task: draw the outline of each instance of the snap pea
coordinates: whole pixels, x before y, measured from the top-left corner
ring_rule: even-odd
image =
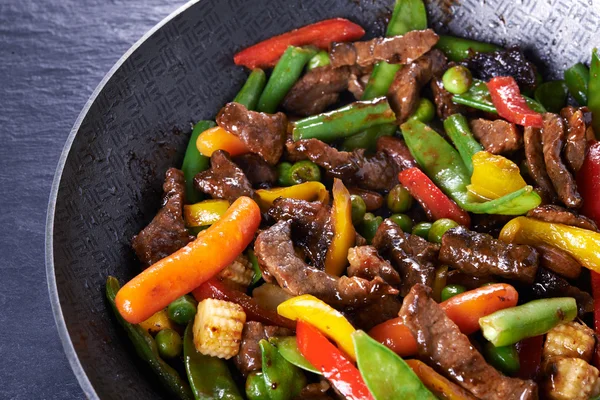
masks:
[[[420,98],[416,111],[408,118],[416,119],[422,122],[426,123],[430,122],[434,119],[436,111],[435,106],[432,101],[426,98]]]
[[[435,243],[441,243],[443,235],[450,229],[458,226],[458,223],[451,219],[446,218],[442,218],[433,222],[428,234],[428,241]]]
[[[415,225],[414,225],[412,230],[412,234],[419,236],[427,240],[428,239],[428,235],[431,228],[432,224],[428,222],[421,222]]]
[[[184,335],[184,341],[183,350],[186,373],[196,400],[241,400],[243,399],[232,377],[225,361],[219,358],[205,355],[198,352],[194,346],[193,337],[193,321],[186,328]]]
[[[377,141],[380,137],[387,136],[392,136],[397,130],[397,126],[394,124],[382,124],[369,128],[364,131],[346,138],[342,141],[341,149],[344,151],[352,151],[358,149],[366,149],[369,151],[375,151]]]
[[[412,207],[413,203],[413,198],[408,190],[402,185],[398,184],[391,189],[386,198],[386,202],[387,206],[391,212],[396,213],[402,213],[408,211]]]
[[[555,81],[549,81],[541,84],[535,91],[534,96],[535,100],[542,104],[549,112],[558,113],[566,105],[568,88],[564,80],[557,80]]]
[[[520,370],[520,364],[519,356],[515,344],[511,345],[498,347],[494,346],[491,342],[487,342],[484,347],[484,355],[486,359],[492,366],[508,375],[514,375]]]
[[[445,53],[449,60],[456,62],[462,61],[470,56],[474,52],[493,52],[498,50],[501,48],[493,44],[467,39],[445,35],[440,35],[439,39],[435,47],[441,50]]]
[[[364,219],[366,212],[366,204],[362,197],[358,195],[351,195],[352,217],[353,224],[356,225],[360,223]]]
[[[361,98],[363,100],[369,100],[386,95],[395,78],[396,73],[401,69],[402,65],[398,64],[390,64],[384,61],[381,61],[376,64],[371,75]]]
[[[357,228],[358,232],[366,239],[369,244],[371,243],[376,233],[379,226],[383,222],[383,218],[380,216],[376,216],[371,213],[366,213],[363,220]]]
[[[460,104],[491,113],[497,114],[497,111],[492,102],[489,91],[485,83],[480,80],[474,79],[472,84],[467,92],[459,95],[454,95],[452,101],[455,103]],[[533,110],[542,113],[546,112],[545,108],[537,101],[526,96],[523,96],[528,106]]]
[[[167,309],[168,315],[170,319],[178,324],[183,325],[187,325],[193,319],[196,314],[197,308],[197,301],[193,297],[189,295],[185,295],[177,299],[170,303]]]
[[[189,141],[181,168],[184,175],[186,187],[186,202],[189,204],[193,204],[201,201],[203,198],[202,194],[195,189],[193,181],[196,174],[207,169],[209,165],[209,157],[200,154],[196,146],[196,142],[200,134],[206,130],[216,125],[213,121],[203,120],[205,121],[199,121],[194,127]]]
[[[402,230],[404,232],[411,232],[414,224],[412,220],[408,215],[404,214],[396,213],[398,214],[393,214],[388,218],[397,224]]]
[[[466,287],[456,284],[452,284],[446,286],[442,289],[440,299],[441,297],[441,301],[445,301],[457,295],[465,292],[466,291]]]
[[[592,55],[592,59],[590,67],[590,77],[588,87],[587,100],[587,106],[592,113],[592,124],[597,138],[600,138],[600,56],[597,48],[594,48]]]
[[[473,82],[473,78],[471,72],[467,67],[461,65],[457,65],[450,68],[443,74],[442,78],[442,82],[446,90],[451,93],[459,95],[464,93],[468,91],[470,87]]]
[[[145,362],[146,362],[156,375],[161,384],[167,388],[178,398],[188,400],[194,398],[189,386],[172,367],[167,364],[159,355],[156,343],[150,334],[138,325],[131,324],[124,320],[116,307],[115,298],[120,286],[116,278],[109,276],[106,283],[106,296],[117,320],[124,329],[133,345],[138,356]]]
[[[467,119],[462,114],[453,114],[443,122],[444,129],[454,144],[470,174],[473,174],[473,167],[472,158],[475,153],[483,150],[482,145],[474,138],[472,133],[471,133]]]
[[[236,96],[233,101],[242,104],[250,110],[255,110],[266,83],[266,76],[263,70],[257,68],[252,71],[244,85]]]
[[[276,347],[280,355],[290,363],[305,370],[316,374],[321,375],[321,371],[314,367],[300,352],[297,345],[297,341],[295,336],[289,336],[285,337],[275,337],[269,338],[269,342]]]
[[[156,342],[158,351],[161,357],[171,359],[176,357],[181,354],[182,348],[182,343],[180,335],[172,329],[164,329],[159,331],[155,337]]]
[[[297,367],[290,363],[283,357],[279,353],[276,347],[263,338],[259,343],[262,355],[262,368],[263,376],[268,395],[268,399],[273,400],[289,400],[297,396],[306,384],[306,378],[301,370]]]
[[[587,105],[587,96],[590,73],[589,69],[583,63],[577,63],[564,72],[564,79],[570,93],[577,102],[582,106]]]
[[[330,65],[330,58],[328,52],[324,51],[320,51],[312,57],[309,61],[307,65],[307,70],[309,71],[314,69],[317,68],[325,66]]]

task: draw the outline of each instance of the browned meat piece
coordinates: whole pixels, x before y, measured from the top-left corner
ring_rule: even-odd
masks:
[[[594,311],[594,302],[591,295],[575,286],[570,285],[567,281],[554,273],[543,268],[539,268],[532,290],[534,294],[537,298],[568,297],[573,297],[576,301],[578,309],[578,314],[581,318],[587,313]]]
[[[501,119],[493,120],[488,120],[481,118],[470,121],[470,127],[475,138],[482,144],[486,151],[495,154],[502,154],[511,153],[521,148],[523,141],[521,134],[517,130],[516,125]]]
[[[561,111],[561,115],[567,124],[567,136],[564,155],[568,165],[573,173],[578,172],[582,165],[584,160],[587,147],[587,143],[586,132],[587,128],[582,110],[571,106],[563,108]]]
[[[570,208],[579,208],[583,202],[578,192],[575,180],[562,161],[561,154],[564,143],[565,133],[565,128],[563,120],[558,114],[546,113],[543,115],[544,121],[542,132],[543,152],[546,169],[560,200]]]
[[[501,230],[507,222],[514,218],[514,216],[504,215],[473,214],[471,216],[471,229],[476,232],[489,234],[497,238]]]
[[[258,155],[253,153],[249,153],[232,158],[236,165],[241,169],[252,185],[264,187],[271,187],[277,180],[278,176],[275,168],[268,164]]]
[[[466,274],[476,276],[486,276],[493,275],[528,283],[533,283],[538,268],[539,258],[535,249],[529,246],[509,244],[493,238],[491,235],[474,232],[460,226],[449,230],[443,235],[439,256],[440,262],[457,269]]]
[[[391,259],[393,264],[398,271],[402,282],[400,289],[400,294],[404,296],[414,284],[421,283],[431,287],[433,283],[435,272],[435,265],[438,255],[439,249],[439,245],[427,241],[415,235],[405,234],[399,226],[387,218],[379,227],[373,240],[373,246],[384,255],[388,255]]]
[[[268,214],[276,220],[291,221],[294,241],[304,252],[311,262],[313,266],[319,269],[324,269],[325,259],[327,251],[333,238],[333,230],[331,224],[331,214],[330,207],[319,202],[308,202],[303,200],[287,198],[279,198],[274,201],[273,206],[269,209]]]
[[[259,341],[263,339],[268,339],[277,336],[288,336],[293,335],[293,332],[285,328],[273,326],[264,326],[260,322],[252,321],[248,321],[244,325],[239,353],[233,359],[234,363],[239,371],[245,376],[249,375],[252,372],[262,369],[262,357],[259,345]]]
[[[401,303],[397,296],[393,295],[384,295],[379,299],[363,307],[357,309],[353,307],[348,307],[343,310],[344,315],[348,318],[354,327],[367,331],[379,324],[393,318],[397,317],[401,306]]]
[[[349,43],[334,43],[330,52],[331,64],[334,68],[346,65],[358,65],[362,67],[367,67],[379,61],[386,61],[392,63],[408,64],[412,62],[431,50],[438,40],[438,36],[430,29],[425,30],[409,32],[402,36],[398,36],[382,38],[376,38],[369,41]]]
[[[380,300],[383,295],[397,295],[397,290],[388,285],[378,278],[369,281],[361,278],[344,276],[340,277],[335,277],[308,265],[296,255],[291,238],[291,221],[279,221],[268,229],[261,232],[256,240],[254,249],[264,278],[270,281],[275,280],[284,289],[294,295],[311,294],[335,307],[360,307]]]
[[[348,84],[348,89],[354,96],[356,100],[361,100],[363,96],[365,88],[366,88],[371,72],[367,73],[361,72],[355,72],[351,73],[350,78]]]
[[[438,78],[432,79],[430,84],[438,117],[443,120],[454,114],[459,113],[464,113],[466,108],[452,101],[453,94],[447,91],[444,87],[442,81]]]
[[[459,328],[446,315],[442,309],[430,296],[430,289],[419,283],[413,287],[404,301],[399,314],[404,317],[404,323],[410,330],[417,342],[420,357],[447,377],[480,399],[493,400],[532,400],[537,399],[537,387],[535,382],[506,377],[487,363],[481,355],[471,344],[468,337],[460,332]]]
[[[399,274],[391,265],[388,261],[380,257],[376,249],[371,246],[360,246],[349,249],[348,254],[348,258],[350,265],[347,271],[348,276],[352,277],[354,276],[369,280],[379,277],[392,286],[398,285],[401,281]]]
[[[339,94],[348,88],[350,77],[351,79],[351,67],[345,66],[339,68],[335,68],[331,66],[325,66],[308,71],[290,90],[284,99],[282,105],[286,110],[294,114],[302,116],[308,116],[317,114],[323,112],[326,108],[335,103],[339,100]]]
[[[326,379],[322,379],[319,383],[311,383],[304,387],[298,396],[295,397],[294,400],[333,400],[333,398],[327,395],[327,391],[331,388]]]
[[[486,284],[495,282],[495,278],[491,276],[477,277],[470,275],[465,274],[457,270],[449,270],[447,276],[447,284],[455,284],[463,286],[468,290],[476,289]]]
[[[417,163],[403,140],[399,138],[391,136],[382,136],[377,141],[377,151],[385,152],[394,163],[397,171],[401,171],[407,169],[417,166]]]
[[[419,96],[421,89],[425,85],[435,76],[439,75],[444,69],[447,61],[445,55],[440,51],[435,49],[422,57],[411,64],[405,66],[397,73],[393,82],[388,92],[388,99],[392,108],[396,114],[397,120],[399,124],[404,123],[414,112],[418,104]]]
[[[382,195],[374,191],[354,187],[348,189],[351,195],[356,195],[361,197],[365,203],[366,207],[366,211],[373,211],[378,209],[382,207],[384,202],[384,199]]]
[[[576,260],[567,253],[555,247],[544,244],[534,246],[540,255],[539,266],[545,268],[559,275],[568,279],[575,279],[579,277],[582,268],[578,261]]]
[[[339,178],[348,186],[357,185],[362,188],[370,190],[390,190],[397,182],[397,173],[393,163],[385,153],[379,151],[373,155],[365,155],[365,149],[359,149],[352,152],[340,151],[316,139],[306,139],[286,144],[289,159],[293,161],[308,159],[327,170],[331,176]]]
[[[598,231],[598,228],[594,221],[582,215],[577,214],[559,206],[553,205],[545,205],[534,208],[527,213],[527,217],[535,218],[547,222],[556,223],[578,227],[584,229],[595,231]]]
[[[163,206],[158,212],[151,222],[137,235],[133,237],[132,246],[143,267],[145,268],[168,256],[188,244],[195,237],[188,235],[183,218],[183,207],[185,195],[185,181],[183,172],[174,168],[170,168],[166,173],[165,180],[163,186]]]
[[[556,194],[551,180],[548,175],[544,161],[543,146],[542,141],[541,130],[537,128],[525,127],[524,132],[524,145],[526,160],[526,164],[529,174],[536,184],[545,202],[550,203],[554,202],[556,198]]]
[[[252,186],[242,170],[231,160],[227,152],[219,150],[213,153],[210,160],[211,168],[196,175],[194,179],[194,187],[198,190],[208,194],[214,198],[229,200],[231,202],[235,201],[238,197],[245,196],[252,197],[254,193]]]
[[[227,131],[239,137],[246,145],[250,151],[259,155],[269,164],[274,165],[278,162],[283,152],[287,131],[287,119],[284,113],[268,114],[248,110],[244,105],[238,103],[232,102],[223,107],[217,116],[216,120],[218,125]]]

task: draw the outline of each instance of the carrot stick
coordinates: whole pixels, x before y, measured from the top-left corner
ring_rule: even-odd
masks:
[[[195,240],[176,252],[152,265],[130,281],[119,290],[115,300],[117,308],[124,319],[131,323],[142,322],[178,298],[192,291],[233,262],[252,240],[261,220],[260,209],[254,201],[247,197],[240,197],[231,206],[218,222],[200,233]]]
[[[220,127],[216,126],[208,129],[199,135],[196,142],[196,146],[199,152],[203,155],[209,157],[217,150],[226,150],[232,157],[243,154],[250,152],[249,150],[242,140],[235,135],[227,131]]]

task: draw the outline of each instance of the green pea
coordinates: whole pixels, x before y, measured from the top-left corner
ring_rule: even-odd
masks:
[[[452,284],[444,287],[441,292],[441,300],[444,301],[459,294],[463,293],[467,290],[464,286],[456,284]]]
[[[362,197],[358,195],[351,195],[352,215],[352,221],[354,225],[359,224],[364,219],[366,211],[366,204]]]
[[[409,210],[413,203],[413,199],[408,190],[402,186],[403,185],[398,184],[391,189],[387,196],[387,206],[391,212],[396,213],[403,213]]]
[[[434,119],[436,110],[433,102],[426,98],[420,98],[417,108],[410,118],[411,119],[415,119],[425,123],[431,122]]]
[[[319,167],[314,163],[310,161],[306,160],[304,161],[300,161],[292,165],[289,171],[291,181],[295,184],[298,184],[309,181],[321,181],[321,175]]]
[[[167,309],[168,315],[170,319],[178,324],[182,325],[186,325],[194,319],[197,309],[197,303],[195,299],[189,295],[185,295],[177,299],[170,303]]]
[[[174,358],[181,354],[182,348],[182,341],[181,337],[178,333],[171,329],[163,329],[156,335],[155,339],[159,354],[161,357],[169,359]]]
[[[413,222],[412,220],[408,215],[404,214],[393,214],[388,218],[397,224],[404,232],[411,232],[413,228]]]
[[[278,178],[278,185],[281,186],[285,187],[294,185],[294,184],[291,180],[290,170],[292,166],[292,164],[288,162],[283,162],[279,164],[278,164],[276,168],[277,168]]]
[[[445,89],[451,93],[459,95],[467,92],[472,84],[473,80],[472,75],[469,69],[463,66],[459,65],[450,68],[445,72],[442,78],[442,82]]]
[[[492,366],[508,375],[516,374],[520,368],[520,362],[518,353],[515,344],[511,345],[496,347],[490,342],[487,342],[484,347],[484,355],[486,359]]]
[[[430,230],[428,234],[428,241],[436,243],[441,243],[442,237],[448,230],[458,226],[458,223],[450,219],[446,218],[441,218],[443,219],[436,220],[432,225]]]
[[[413,226],[412,230],[412,234],[419,236],[425,239],[427,239],[429,234],[429,232],[432,226],[432,224],[428,222],[421,222]]]
[[[359,225],[358,230],[361,235],[366,239],[369,244],[371,243],[376,233],[379,226],[383,222],[383,218],[380,216],[376,217],[373,213],[366,213],[361,224]]]

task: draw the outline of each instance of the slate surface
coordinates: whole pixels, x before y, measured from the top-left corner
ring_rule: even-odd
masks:
[[[84,397],[67,361],[57,334],[49,302],[44,265],[44,246],[45,218],[50,187],[61,150],[75,119],[96,86],[123,53],[150,28],[185,2],[185,0],[0,0],[0,272],[0,356],[0,399],[78,399]]]

